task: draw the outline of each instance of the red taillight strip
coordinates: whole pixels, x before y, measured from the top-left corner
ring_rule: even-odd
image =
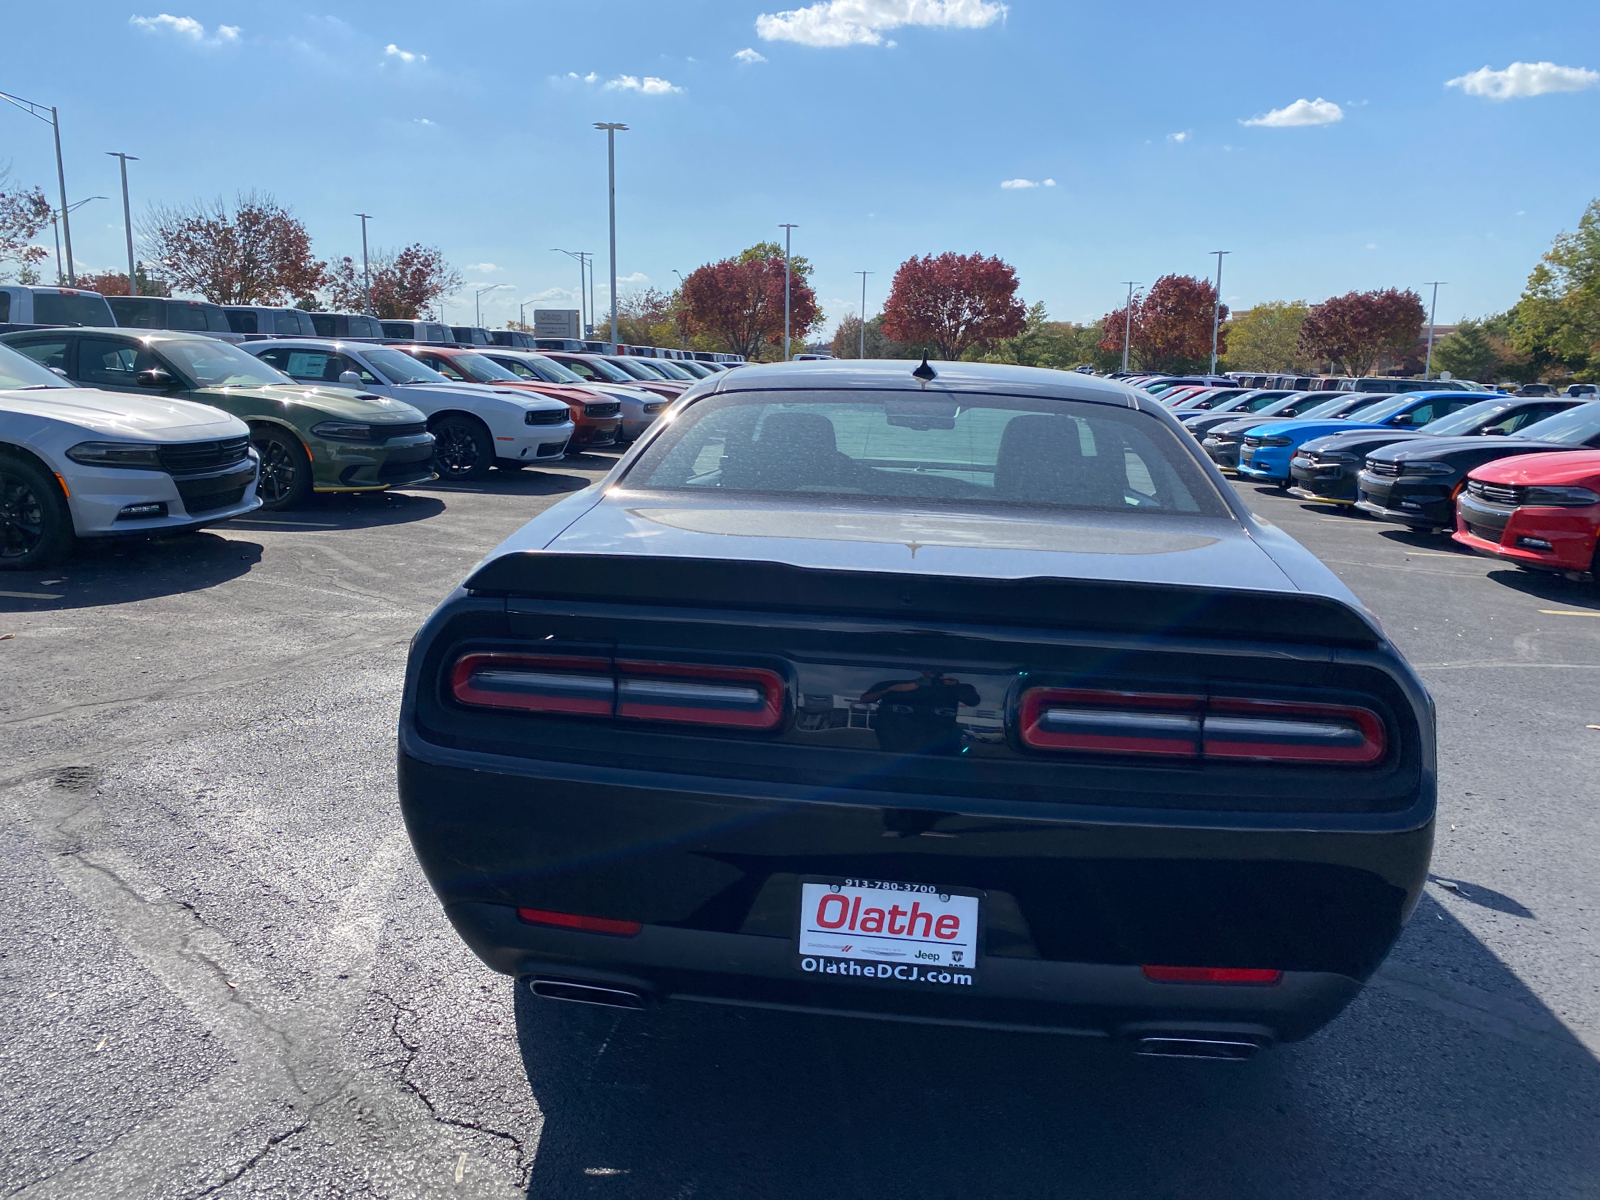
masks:
[[[642,929],[642,922],[620,920],[519,907],[517,911],[519,918],[525,922],[585,932],[627,937],[636,936]]]
[[[1148,756],[1337,765],[1368,765],[1381,761],[1388,747],[1384,725],[1377,713],[1355,706],[1220,697],[1033,687],[1022,694],[1020,705],[1021,738],[1025,745],[1042,750]]]
[[[1280,982],[1283,972],[1276,969],[1204,967],[1185,967],[1142,965],[1141,970],[1145,977],[1153,981],[1167,983],[1202,983],[1270,985]]]
[[[615,666],[619,674],[617,716],[629,718],[762,729],[776,728],[783,716],[785,685],[778,673],[766,669],[619,659]]]
[[[470,653],[457,660],[451,672],[451,691],[457,700],[473,705],[541,712],[607,716],[612,715],[616,692],[609,660],[604,658],[498,653]]]

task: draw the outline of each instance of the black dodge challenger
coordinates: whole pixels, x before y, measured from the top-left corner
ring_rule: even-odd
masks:
[[[674,999],[1115,1038],[1148,1053],[1234,1058],[1316,1031],[1350,1002],[1393,944],[1426,879],[1435,811],[1435,720],[1424,686],[1359,602],[1307,550],[1248,511],[1164,407],[1121,384],[1052,371],[971,364],[855,361],[762,366],[716,375],[691,388],[602,482],[548,509],[487,557],[427,621],[412,645],[399,731],[399,790],[414,848],[454,927],[485,963],[550,998],[637,1008]]]

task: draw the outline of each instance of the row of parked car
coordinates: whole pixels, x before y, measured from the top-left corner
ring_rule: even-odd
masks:
[[[375,491],[433,480],[480,481],[494,469],[509,472],[637,438],[692,383],[736,364],[664,361],[637,356],[382,340],[271,336],[236,342],[206,333],[120,327],[28,324],[0,336],[0,568],[25,569],[46,565],[64,554],[76,538],[189,530],[256,511],[296,507],[314,492]]]
[[[1595,384],[1575,384],[1558,396],[1551,387],[1523,388],[1514,393],[1442,385],[1390,391],[1262,389],[1154,378],[1139,385],[1166,404],[1222,471],[1285,490],[1298,498],[1426,531],[1446,531],[1462,546],[1530,569],[1600,577],[1600,401]]]

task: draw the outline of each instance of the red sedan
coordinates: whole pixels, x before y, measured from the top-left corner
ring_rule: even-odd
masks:
[[[1529,568],[1574,573],[1600,570],[1600,450],[1520,455],[1491,462],[1472,471],[1457,505],[1457,530],[1453,539],[1467,548]]]
[[[418,344],[398,348],[454,381],[525,390],[566,402],[571,410],[575,428],[567,453],[575,453],[587,448],[614,445],[618,441],[622,407],[616,400],[600,397],[588,389],[526,379],[507,370],[478,350]]]

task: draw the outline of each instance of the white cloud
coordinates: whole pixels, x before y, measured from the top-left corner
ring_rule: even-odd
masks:
[[[1005,17],[1007,5],[989,0],[826,0],[806,7],[757,17],[756,31],[763,40],[785,40],[818,47],[884,44],[882,32],[906,26],[939,27],[973,29],[986,27]]]
[[[1056,181],[1052,178],[1046,178],[1043,182],[1043,186],[1050,188],[1057,186]]]
[[[1000,182],[1001,189],[1031,189],[1041,185],[1037,182],[1022,178],[1017,178]]]
[[[1186,142],[1191,138],[1191,131],[1182,131],[1174,133],[1167,134],[1167,140],[1177,144],[1182,144]]]
[[[425,126],[436,127],[436,122],[425,118],[416,118],[413,122]]]
[[[1600,84],[1600,72],[1584,68],[1560,66],[1550,62],[1528,63],[1515,61],[1502,71],[1486,67],[1447,81],[1446,86],[1461,88],[1465,94],[1484,97],[1496,102],[1551,93],[1582,91]]]
[[[735,53],[732,58],[747,65],[766,62],[766,58],[752,48],[745,48]]]
[[[241,27],[219,24],[215,34],[208,36],[204,26],[192,17],[178,17],[162,13],[154,17],[132,16],[129,20],[130,25],[150,33],[168,34],[186,40],[192,44],[211,47],[235,44],[241,40]]]
[[[1378,248],[1376,243],[1367,243],[1365,247],[1368,250],[1374,250]]]
[[[491,262],[485,262],[474,264],[467,264],[465,270],[486,274],[502,270],[503,269]]]
[[[683,88],[673,85],[665,79],[648,76],[641,78],[623,74],[605,83],[606,90],[636,91],[646,95],[661,95],[682,92]],[[586,81],[593,79],[592,74]]]
[[[1344,113],[1338,104],[1319,98],[1315,100],[1299,99],[1284,108],[1271,110],[1267,114],[1239,122],[1246,126],[1281,128],[1333,124],[1343,119]]]
[[[396,59],[407,65],[427,61],[427,55],[401,49],[395,43],[390,43],[385,48],[385,56]]]

